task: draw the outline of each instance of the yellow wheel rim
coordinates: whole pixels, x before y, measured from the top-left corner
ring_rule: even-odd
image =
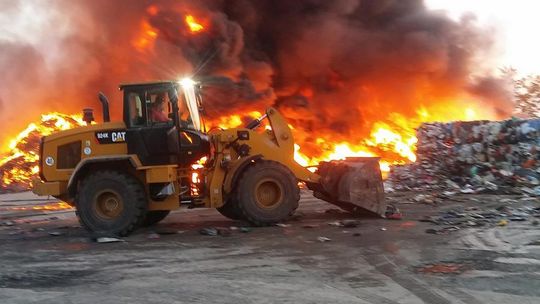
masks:
[[[103,219],[110,220],[117,218],[122,212],[124,208],[124,204],[122,199],[120,195],[114,191],[107,190],[101,192],[97,194],[94,205],[94,209],[96,213],[99,217]]]
[[[255,193],[257,205],[262,208],[269,209],[273,208],[282,203],[284,195],[283,188],[279,182],[273,179],[265,179],[260,181],[256,184]]]

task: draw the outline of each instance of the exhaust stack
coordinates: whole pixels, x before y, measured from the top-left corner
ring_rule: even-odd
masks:
[[[91,125],[92,121],[94,121],[95,120],[93,114],[93,109],[89,108],[85,108],[84,110],[83,108],[83,121],[85,121],[87,125]]]
[[[98,97],[101,103],[102,103],[103,113],[103,118],[104,122],[110,122],[109,103],[107,97],[101,92],[99,92]]]

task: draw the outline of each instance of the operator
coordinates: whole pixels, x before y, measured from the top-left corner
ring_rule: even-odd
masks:
[[[150,117],[153,122],[165,122],[169,121],[169,119],[165,113],[165,97],[163,94],[159,94],[156,98],[156,99],[152,105],[150,111]]]

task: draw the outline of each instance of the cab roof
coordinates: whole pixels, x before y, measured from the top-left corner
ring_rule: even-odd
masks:
[[[128,83],[120,84],[119,87],[120,90],[124,90],[126,88],[133,88],[138,87],[142,88],[143,87],[154,87],[167,86],[176,85],[179,83],[175,80],[165,80],[161,81],[142,82],[138,83]]]

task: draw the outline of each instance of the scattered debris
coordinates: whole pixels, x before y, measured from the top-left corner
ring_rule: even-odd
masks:
[[[336,221],[332,222],[328,222],[327,224],[331,226],[340,227],[344,226],[343,225],[341,221]]]
[[[242,233],[248,233],[252,231],[253,230],[249,227],[242,227],[238,230]]]
[[[94,240],[98,243],[106,243],[121,242],[125,242],[125,240],[117,238],[111,237],[99,237]]]
[[[203,228],[199,230],[199,233],[203,235],[212,236],[217,236],[218,234],[218,230],[215,228]]]
[[[419,203],[432,205],[438,203],[433,195],[423,194],[417,194],[413,199],[413,201]]]
[[[317,241],[322,242],[327,242],[331,241],[331,239],[326,237],[320,236],[317,238]]]
[[[507,226],[508,222],[506,219],[501,219],[497,224],[497,226]]]
[[[289,220],[296,221],[298,221],[302,219],[305,215],[305,214],[299,211],[296,211],[293,215],[289,217]]]
[[[231,235],[232,235],[232,233],[233,229],[223,227],[219,227],[215,228],[211,227],[213,228],[203,228],[199,230],[200,235],[214,236],[221,235],[219,236],[227,237]],[[240,229],[240,231],[244,233],[249,231],[246,230],[246,226]]]
[[[393,220],[401,220],[403,219],[403,215],[400,211],[399,213],[393,213],[386,216],[386,219]]]
[[[157,233],[152,233],[148,234],[146,238],[149,239],[159,239],[160,237],[161,236]]]
[[[359,226],[360,222],[356,220],[343,220],[341,221],[335,221],[326,223],[330,226],[339,227],[351,228],[354,228]],[[315,228],[313,227],[308,227],[302,226],[305,228]]]
[[[226,237],[231,235],[232,233],[232,231],[230,229],[226,228],[217,228],[217,231],[220,236],[222,236]]]
[[[55,231],[53,232],[49,232],[48,234],[52,236],[60,236],[64,234],[61,232]]]
[[[424,232],[431,234],[446,234],[459,230],[460,228],[456,226],[448,226],[450,227],[446,227],[439,229],[426,229],[426,231]]]
[[[278,223],[277,222],[276,226],[284,228],[290,227],[291,226],[290,224]]]
[[[465,265],[461,264],[449,263],[442,263],[440,264],[430,264],[425,266],[419,267],[416,270],[421,273],[440,274],[459,274],[465,271],[466,269]]]
[[[449,226],[458,228],[471,227],[492,226],[507,226],[509,221],[526,221],[530,218],[540,216],[540,208],[524,207],[517,208],[506,205],[502,205],[492,209],[485,209],[477,207],[456,207],[452,209],[440,212],[438,215],[432,216],[427,216],[418,220],[422,222],[429,222],[436,225],[443,226]],[[439,234],[441,231],[437,230]]]
[[[383,227],[379,229],[382,231],[386,231],[388,229],[384,227]]]
[[[397,207],[393,205],[388,205],[385,214],[385,218],[391,220],[401,220],[403,217],[403,215]]]
[[[344,220],[341,222],[343,227],[348,228],[354,228],[359,226],[359,221],[355,220]]]

